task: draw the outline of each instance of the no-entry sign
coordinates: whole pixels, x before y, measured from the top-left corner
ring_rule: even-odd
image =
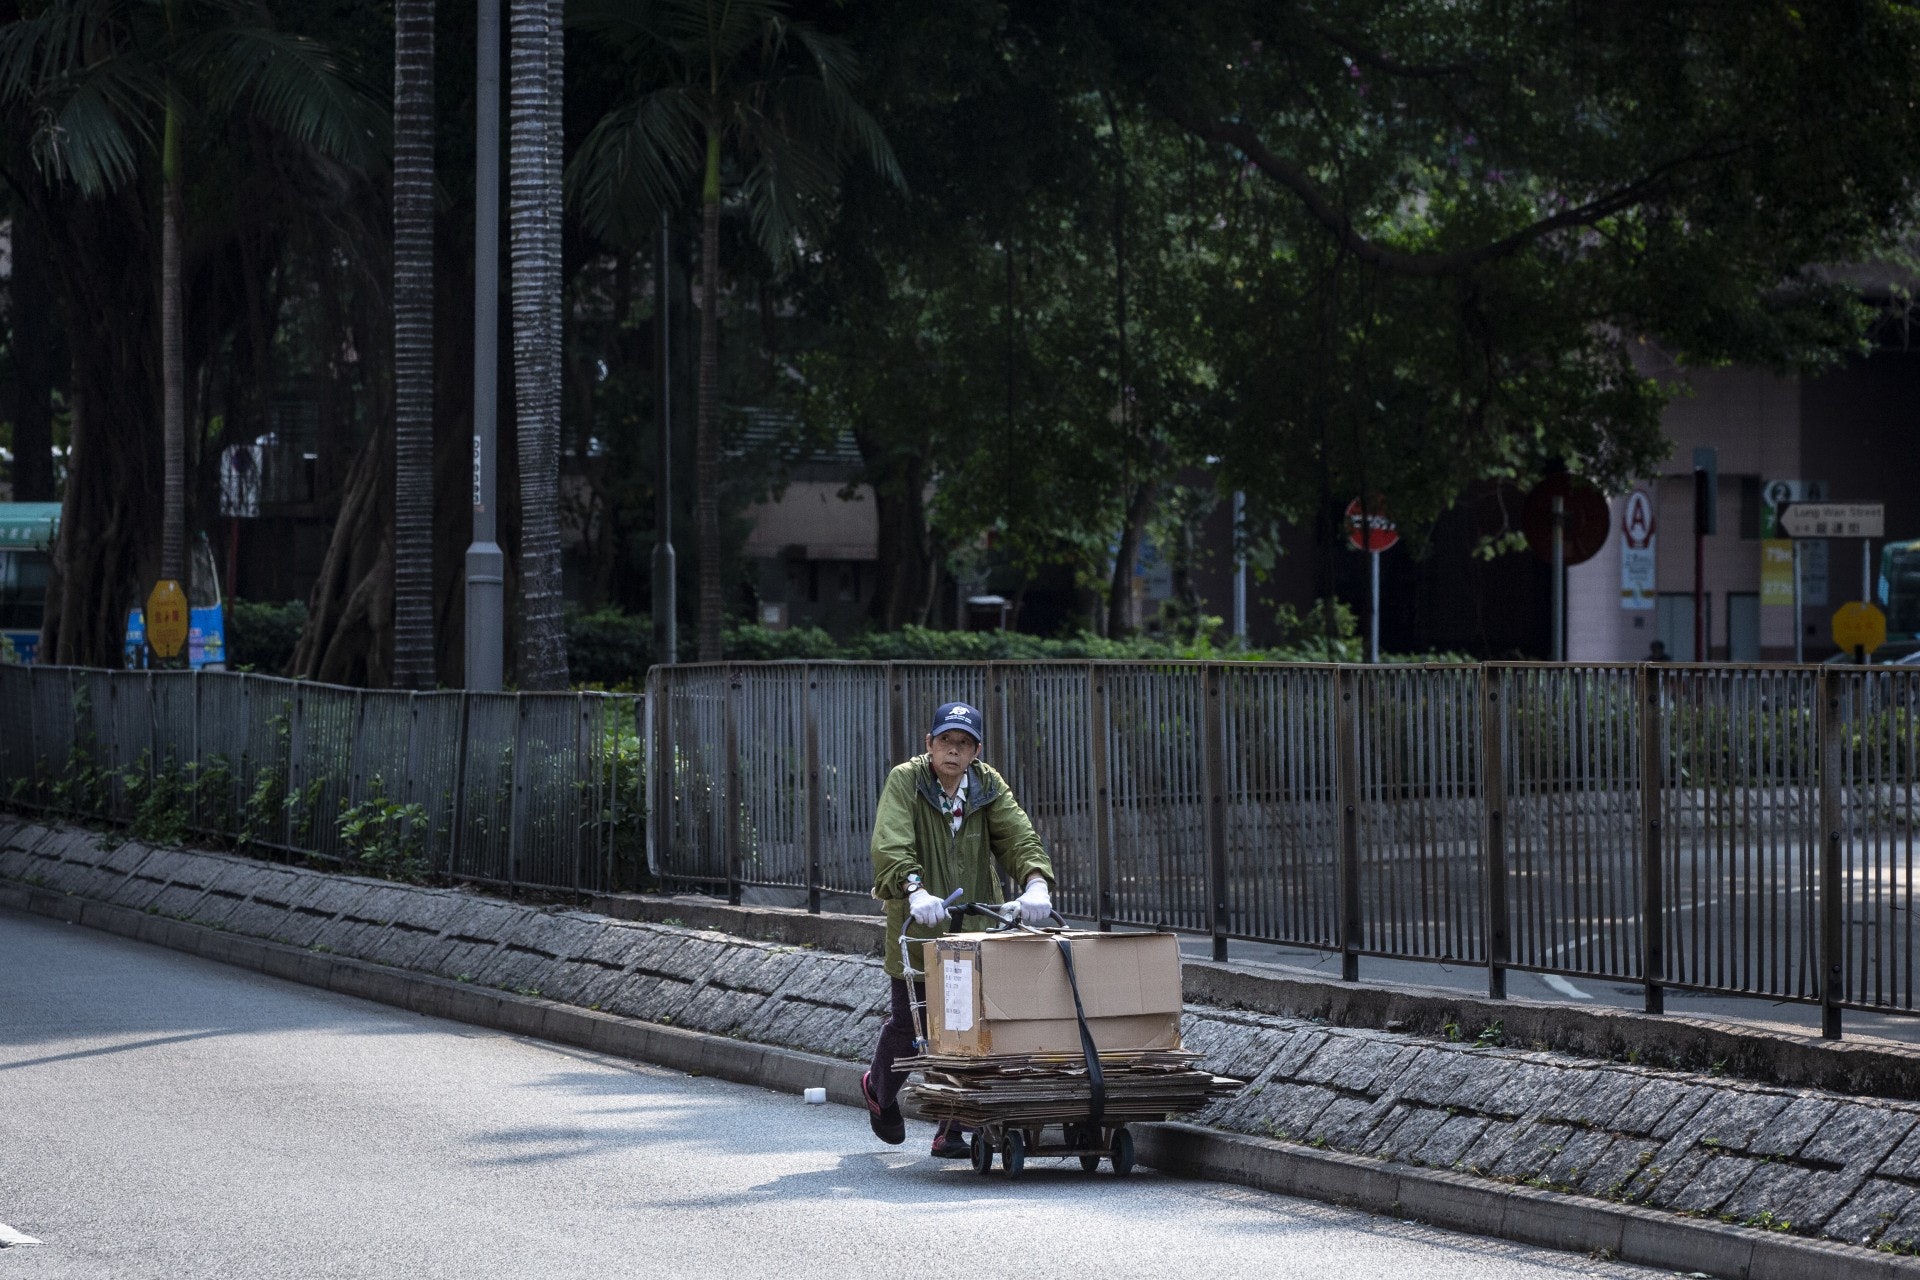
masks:
[[[1353,548],[1371,553],[1383,552],[1397,543],[1399,538],[1396,526],[1385,513],[1384,502],[1377,498],[1367,505],[1365,512],[1360,498],[1356,498],[1348,504],[1345,513],[1349,540]]]

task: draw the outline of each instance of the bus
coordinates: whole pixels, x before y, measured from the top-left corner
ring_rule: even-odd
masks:
[[[59,531],[60,503],[0,503],[0,662],[27,664],[36,662],[44,620],[53,545]],[[188,655],[191,668],[219,670],[226,666],[223,602],[215,563],[204,534],[195,541],[192,553]],[[137,603],[129,609],[125,665],[131,667],[145,666],[147,658],[142,610]]]
[[[1881,554],[1879,590],[1886,617],[1886,646],[1893,651],[1920,649],[1920,539],[1885,543]]]
[[[61,508],[59,503],[0,503],[0,662],[31,663],[36,659],[44,617],[52,546],[58,527]]]

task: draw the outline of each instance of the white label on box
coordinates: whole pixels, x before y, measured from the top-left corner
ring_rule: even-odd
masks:
[[[946,1031],[965,1032],[973,1028],[973,967],[970,959],[962,960],[946,959],[942,961],[943,983],[943,1024]]]

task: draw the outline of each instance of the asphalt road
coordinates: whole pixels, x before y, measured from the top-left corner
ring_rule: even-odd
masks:
[[[1003,1276],[1097,1276],[1420,1277],[1532,1280],[1566,1276],[1651,1277],[1654,1272],[1454,1234],[1234,1187],[1166,1178],[1143,1170],[1125,1182],[1061,1161],[1033,1161],[1017,1184],[922,1156],[930,1127],[913,1124],[906,1148],[879,1146],[859,1113],[413,1015],[38,918],[0,912],[0,1223],[43,1243],[0,1249],[0,1278],[271,1277],[896,1276],[967,1269]]]

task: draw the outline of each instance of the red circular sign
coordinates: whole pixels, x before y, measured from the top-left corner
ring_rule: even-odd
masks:
[[[1385,512],[1384,502],[1377,498],[1373,500],[1368,511],[1363,513],[1363,504],[1358,497],[1348,504],[1345,512],[1349,541],[1354,548],[1371,553],[1383,552],[1396,544],[1399,539],[1397,529]]]
[[[1550,561],[1552,556],[1552,499],[1562,498],[1562,548],[1565,565],[1576,565],[1590,559],[1605,543],[1611,531],[1611,512],[1606,498],[1588,482],[1568,474],[1562,473],[1545,477],[1529,493],[1523,505],[1521,527],[1528,544],[1539,558]]]
[[[1645,490],[1635,489],[1628,497],[1622,511],[1621,528],[1626,547],[1637,550],[1643,550],[1651,546],[1655,532],[1655,521],[1652,503]]]

